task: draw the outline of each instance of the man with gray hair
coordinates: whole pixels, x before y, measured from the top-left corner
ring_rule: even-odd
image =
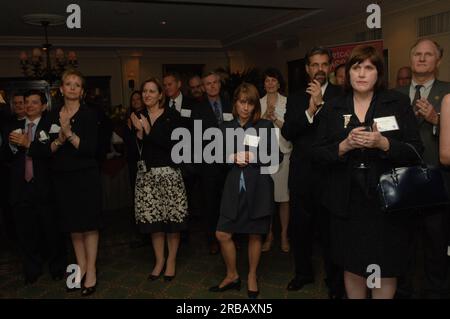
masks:
[[[443,55],[443,50],[437,42],[426,38],[418,40],[411,48],[410,59],[412,74],[412,80],[410,85],[399,88],[399,91],[409,96],[416,115],[421,137],[425,148],[423,157],[425,162],[430,165],[439,166],[439,136],[440,108],[443,97],[450,92],[450,83],[437,80],[436,74]],[[422,234],[425,262],[424,297],[435,298],[444,298],[450,291],[448,285],[448,262],[447,251],[449,231],[448,208],[444,207],[421,209],[416,226],[423,229],[415,229],[411,245],[410,268],[407,275],[399,280],[398,297],[412,297],[413,292],[412,283],[415,265],[414,263],[417,244],[417,234]]]

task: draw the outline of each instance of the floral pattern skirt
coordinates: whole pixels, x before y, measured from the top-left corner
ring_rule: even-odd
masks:
[[[182,231],[187,229],[187,225],[188,209],[186,192],[180,169],[171,167],[152,167],[145,173],[138,173],[135,188],[135,218],[139,228],[142,233],[149,233],[160,232],[173,233]]]

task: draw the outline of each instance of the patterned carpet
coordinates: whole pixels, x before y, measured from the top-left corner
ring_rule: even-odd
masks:
[[[150,245],[144,247],[132,249],[129,244],[133,237],[133,227],[129,210],[104,212],[105,227],[101,232],[98,262],[98,281],[97,292],[87,298],[106,298],[111,299],[122,298],[145,299],[150,298],[165,299],[178,298],[176,299],[246,298],[246,282],[248,263],[245,237],[241,240],[238,252],[238,269],[244,284],[241,291],[232,291],[218,294],[209,292],[208,287],[218,284],[223,278],[226,270],[220,255],[209,255],[204,233],[200,222],[192,222],[189,240],[181,245],[178,258],[176,279],[167,283],[161,278],[155,281],[148,281],[147,277],[153,267],[153,253]],[[327,297],[319,248],[313,259],[316,271],[316,281],[297,292],[288,292],[285,287],[293,275],[293,255],[280,252],[279,242],[275,242],[270,252],[263,253],[258,272],[260,293],[260,298],[289,299],[293,298],[314,299],[323,299]],[[54,282],[46,272],[34,285],[24,287],[17,247],[12,243],[2,239],[0,246],[0,298],[81,298],[79,292],[67,293],[64,281]],[[69,261],[73,261],[73,253],[69,242]]]

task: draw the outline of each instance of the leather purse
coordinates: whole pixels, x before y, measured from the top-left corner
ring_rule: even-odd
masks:
[[[389,213],[444,205],[449,204],[450,200],[445,180],[439,167],[427,166],[420,155],[412,145],[405,143],[412,148],[420,160],[421,164],[416,166],[395,168],[381,175],[377,189],[382,211]]]

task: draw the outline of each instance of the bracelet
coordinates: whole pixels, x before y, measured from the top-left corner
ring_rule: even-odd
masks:
[[[60,147],[62,144],[56,139],[53,141],[57,147]]]

